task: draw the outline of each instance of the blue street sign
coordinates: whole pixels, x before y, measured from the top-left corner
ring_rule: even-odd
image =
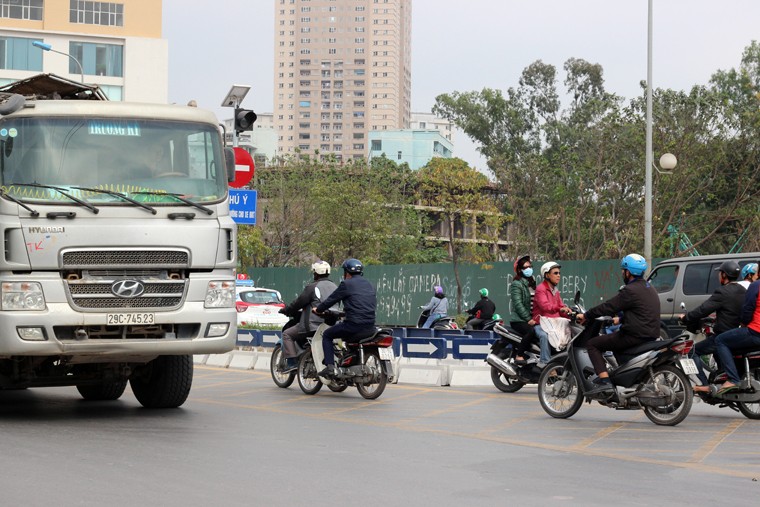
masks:
[[[446,344],[446,339],[440,338],[401,338],[402,348],[402,356],[409,358],[420,358],[445,359],[447,355]]]
[[[237,224],[243,224],[256,225],[256,214],[257,190],[239,190],[229,189],[229,200],[230,215]]]

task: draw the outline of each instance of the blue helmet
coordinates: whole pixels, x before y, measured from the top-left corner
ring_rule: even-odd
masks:
[[[646,260],[643,256],[633,253],[635,254],[630,254],[624,257],[621,262],[621,269],[627,270],[634,276],[642,276],[647,268],[647,264]]]
[[[747,263],[741,270],[740,278],[743,280],[747,278],[748,275],[753,274],[757,274],[758,272],[758,264],[756,263]]]
[[[363,271],[363,265],[358,259],[350,258],[344,261],[342,265],[342,269],[347,273],[354,275],[362,275]]]

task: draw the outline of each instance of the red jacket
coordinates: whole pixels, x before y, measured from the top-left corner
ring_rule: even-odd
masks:
[[[547,281],[543,281],[536,288],[533,306],[533,320],[538,324],[540,320],[540,316],[553,317],[563,317],[559,312],[560,308],[566,307],[556,286],[553,290]]]

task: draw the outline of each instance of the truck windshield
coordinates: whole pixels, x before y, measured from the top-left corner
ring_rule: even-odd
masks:
[[[3,192],[25,202],[64,203],[71,200],[58,191],[30,185],[35,184],[57,187],[92,204],[134,205],[111,193],[116,192],[130,197],[136,201],[154,204],[176,204],[179,200],[169,194],[175,194],[194,202],[213,202],[224,198],[228,188],[220,136],[215,126],[209,124],[145,119],[123,119],[86,117],[20,118],[13,117],[0,120],[0,174]],[[98,189],[109,192],[91,191]]]

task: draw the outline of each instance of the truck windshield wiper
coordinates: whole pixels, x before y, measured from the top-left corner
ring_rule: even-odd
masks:
[[[157,196],[170,196],[188,205],[196,208],[200,210],[209,215],[213,215],[213,210],[185,198],[177,194],[171,193],[160,192],[146,191],[140,191],[138,192],[132,192],[132,194],[154,195]]]
[[[18,199],[13,196],[9,194],[4,190],[0,188],[0,196],[1,196],[15,203],[30,212],[31,216],[35,218],[39,217],[39,212],[33,209]]]
[[[56,191],[62,195],[68,198],[72,201],[88,209],[95,214],[99,213],[99,209],[89,203],[70,194],[64,189],[54,186],[35,183],[11,183],[10,186],[20,186],[40,188],[51,189]]]
[[[96,193],[101,193],[117,197],[122,199],[133,204],[150,212],[154,215],[157,214],[156,209],[152,207],[140,202],[133,199],[121,193],[103,189],[92,188],[86,187],[71,187],[78,190],[88,191]]]

